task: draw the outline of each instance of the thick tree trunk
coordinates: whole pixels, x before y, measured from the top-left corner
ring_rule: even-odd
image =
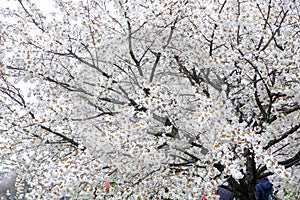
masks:
[[[231,177],[228,180],[229,186],[227,187],[223,187],[233,192],[235,196],[239,198],[241,200],[255,200],[256,198],[255,192],[255,188],[257,180],[256,164],[254,158],[254,154],[248,149],[246,149],[245,152],[244,156],[246,157],[246,171],[244,175],[244,178],[238,181]],[[216,164],[215,166],[219,171],[223,171],[224,167],[220,164]]]
[[[256,169],[256,165],[254,157],[254,153],[253,152],[249,152],[246,156],[247,165],[246,172],[246,181],[249,198],[250,199],[254,200],[255,198],[255,188],[257,180]]]
[[[246,172],[244,177],[240,182],[240,187],[236,189],[238,190],[237,196],[242,200],[255,200],[256,198],[255,192],[255,188],[257,180],[256,169],[256,164],[254,158],[254,153],[249,149],[245,149],[245,151],[244,155],[246,158]]]

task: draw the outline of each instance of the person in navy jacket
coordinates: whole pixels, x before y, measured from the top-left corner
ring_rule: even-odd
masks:
[[[258,199],[259,200],[268,200],[270,195],[273,194],[274,190],[273,185],[267,178],[260,180],[257,184],[255,188],[256,190],[256,195]]]

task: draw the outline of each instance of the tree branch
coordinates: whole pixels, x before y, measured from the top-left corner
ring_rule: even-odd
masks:
[[[195,84],[191,75],[189,71],[185,68],[180,60],[178,55],[175,55],[174,57],[178,65],[180,70],[186,75],[189,80],[191,84],[191,85],[195,85]]]
[[[175,20],[173,25],[171,27],[170,33],[166,43],[167,44],[163,45],[163,49],[167,49],[166,48],[169,44],[171,40],[175,27],[176,24],[178,20],[178,15]]]
[[[269,39],[262,49],[259,51],[264,51],[269,45],[273,39],[274,39],[276,34],[280,31],[281,26],[285,19],[289,10],[288,9],[285,13],[284,11],[284,14],[279,24],[277,29],[273,32],[272,33],[271,37]]]
[[[300,128],[300,124],[299,124],[295,126],[288,131],[283,134],[280,138],[269,141],[269,143],[264,147],[262,148],[265,150],[269,149],[272,146],[278,143],[287,137],[295,132]]]
[[[141,69],[140,63],[135,56],[134,52],[133,54],[132,41],[132,30],[131,25],[128,19],[127,23],[128,27],[128,36],[129,52],[131,57],[135,63],[137,68],[138,68],[138,69],[140,76],[143,76],[143,73]]]
[[[74,140],[58,132],[54,131],[51,129],[43,125],[39,125],[41,128],[59,137],[68,142],[74,146],[78,148],[80,144]],[[84,146],[82,150],[84,150],[87,148],[85,147]]]
[[[159,53],[156,53],[156,59],[154,64],[152,68],[152,70],[150,76],[149,82],[151,83],[153,80],[155,71],[161,56],[161,55],[160,51]]]

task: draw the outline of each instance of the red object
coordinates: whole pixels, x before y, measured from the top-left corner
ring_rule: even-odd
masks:
[[[109,182],[105,182],[105,186],[108,190],[111,186]]]
[[[202,197],[202,200],[208,200],[205,196],[204,194]]]

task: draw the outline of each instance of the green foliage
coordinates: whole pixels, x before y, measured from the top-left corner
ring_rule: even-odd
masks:
[[[116,187],[117,185],[117,183],[115,182],[110,182],[110,184],[112,187]]]
[[[283,193],[284,195],[282,196],[287,197],[288,196],[293,197],[297,197],[298,196],[297,191],[294,190],[290,188],[285,188],[283,189]]]

